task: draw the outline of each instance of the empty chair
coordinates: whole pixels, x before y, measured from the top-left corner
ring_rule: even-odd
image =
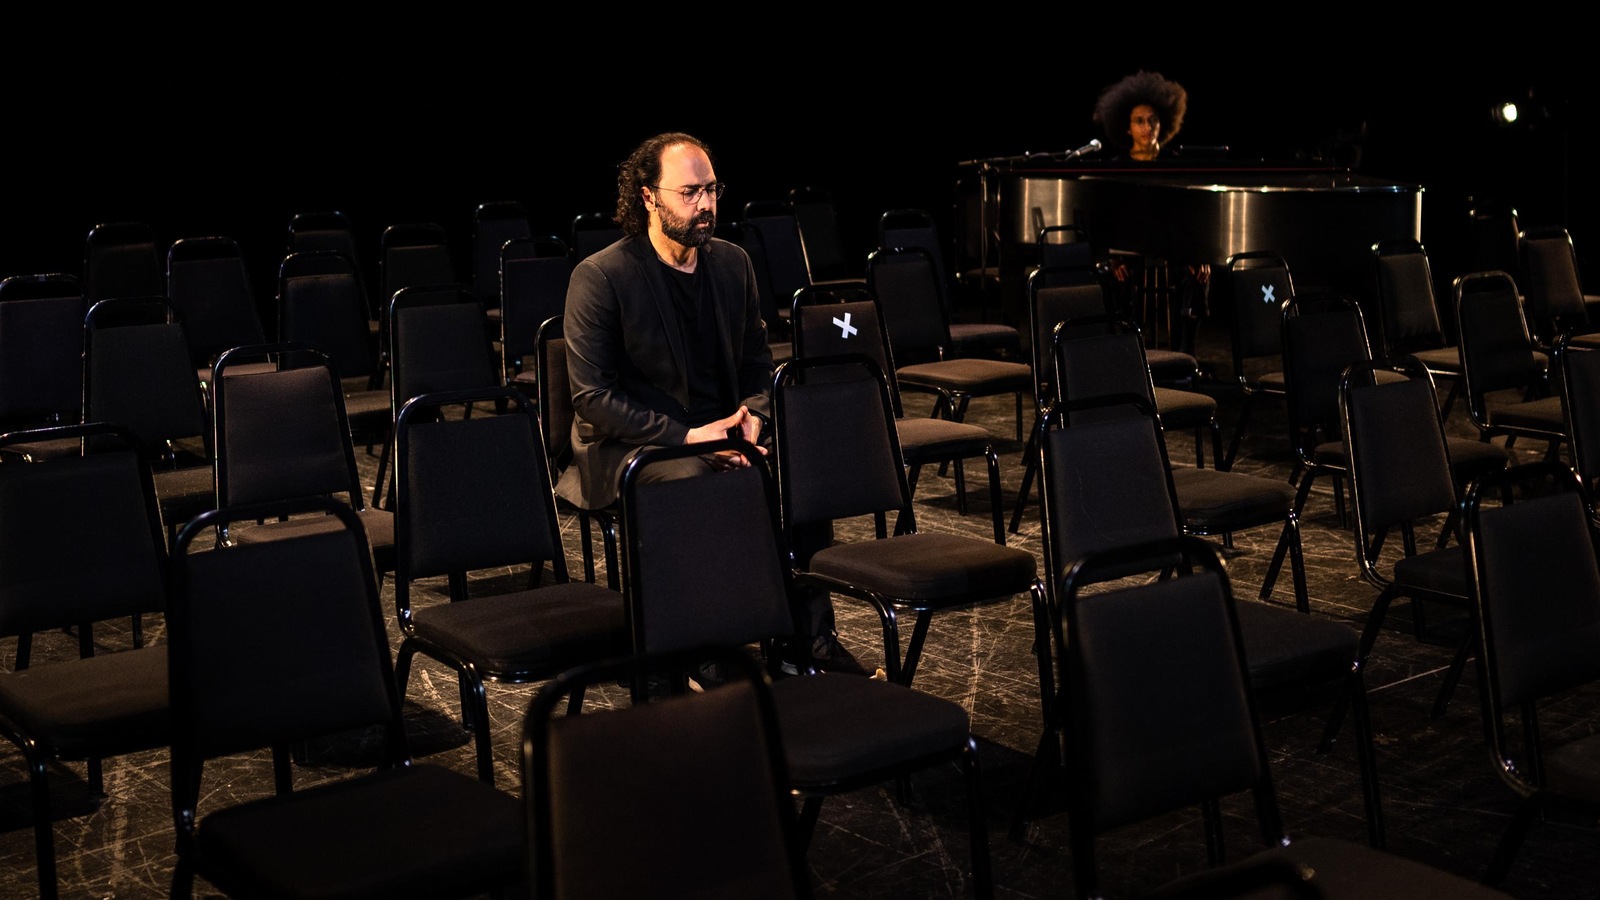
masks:
[[[716,659],[707,649],[743,648],[751,653],[765,651],[769,672],[780,670],[778,648],[791,647],[801,618],[787,566],[790,543],[784,536],[770,474],[761,453],[742,440],[726,439],[706,444],[705,451],[738,451],[748,464],[729,471],[682,478],[650,478],[650,465],[672,462],[702,450],[691,445],[647,449],[631,461],[621,477],[622,532],[626,540],[628,616],[635,654],[682,653],[691,660]],[[799,845],[807,848],[824,799],[955,761],[962,771],[971,851],[969,872],[975,897],[993,897],[981,772],[969,715],[960,704],[892,682],[816,671],[803,652],[789,660],[797,674],[776,680],[773,689],[789,789],[801,802]],[[714,569],[727,575],[725,587],[706,591],[701,574]],[[636,702],[649,696],[633,681]],[[669,683],[684,683],[683,675],[676,673]],[[841,384],[872,385],[859,379]]]
[[[957,317],[957,298],[975,300],[980,310],[988,310],[988,298],[999,291],[998,268],[963,268],[958,270],[949,263],[949,254],[933,217],[926,210],[907,208],[886,210],[880,217],[878,224],[878,250],[916,247],[925,250],[933,262],[935,273],[934,282],[939,307],[950,324],[949,353],[962,356],[997,356],[1013,360],[1022,359],[1021,334],[1015,327],[999,322],[971,322]]]
[[[792,300],[797,290],[811,283],[806,247],[802,239],[799,222],[792,208],[785,204],[752,202],[746,204],[739,222],[739,242],[750,256],[753,264],[764,264],[757,270],[763,317],[780,337],[788,334]]]
[[[1235,601],[1225,569],[1209,548],[1190,539],[1175,538],[1156,544],[1111,550],[1078,560],[1066,572],[1061,593],[1067,648],[1060,669],[1069,723],[1067,749],[1073,877],[1077,897],[1101,897],[1112,879],[1097,853],[1101,837],[1128,825],[1196,806],[1203,814],[1207,862],[1215,867],[1225,860],[1220,800],[1236,793],[1251,793],[1262,854],[1286,860],[1326,898],[1413,897],[1489,898],[1505,895],[1464,878],[1358,843],[1324,837],[1292,838],[1284,832],[1260,725],[1243,610],[1250,604]],[[1179,577],[1087,594],[1083,588],[1133,561],[1178,551],[1193,561],[1197,571]],[[1211,868],[1163,885],[1166,876],[1142,873],[1140,895],[1156,887],[1152,896],[1224,896],[1218,886],[1238,877],[1238,870]],[[1150,678],[1149,659],[1165,659],[1171,677]],[[1260,865],[1253,854],[1239,864]]]
[[[538,329],[548,319],[564,312],[567,285],[574,267],[566,242],[553,235],[538,240],[531,238],[507,241],[502,248],[499,266],[500,290],[499,338],[502,369],[508,382],[530,392],[536,390],[537,382],[532,361],[535,354]]]
[[[1379,241],[1372,246],[1376,276],[1375,299],[1381,315],[1381,355],[1387,357],[1410,355],[1424,363],[1436,384],[1448,384],[1448,393],[1442,405],[1442,415],[1448,416],[1461,389],[1461,357],[1453,337],[1443,326],[1427,251],[1419,241],[1408,238]]]
[[[966,514],[964,460],[983,460],[987,467],[991,510],[997,542],[1004,542],[998,458],[988,431],[978,426],[948,419],[905,414],[894,372],[889,339],[882,325],[877,303],[864,281],[803,286],[795,295],[792,314],[795,357],[864,353],[880,366],[888,382],[896,414],[895,423],[903,457],[909,469],[908,483],[914,495],[923,469],[927,464],[953,465],[957,510]],[[845,370],[858,376],[863,373],[852,366]],[[819,377],[825,373],[813,372],[811,377]]]
[[[1282,368],[1282,307],[1295,293],[1287,261],[1273,251],[1257,250],[1235,254],[1227,261],[1227,276],[1232,298],[1231,337],[1234,375],[1244,397],[1225,459],[1220,468],[1231,469],[1257,404],[1262,397],[1284,399],[1287,395]]]
[[[378,251],[378,290],[374,298],[378,311],[377,338],[381,365],[386,373],[389,364],[390,340],[388,334],[388,316],[395,293],[404,288],[427,285],[459,284],[470,292],[470,280],[463,280],[459,274],[445,229],[436,222],[403,222],[386,226],[380,237]]]
[[[404,697],[415,656],[420,655],[453,669],[461,685],[462,725],[473,733],[479,779],[491,783],[495,780],[490,714],[485,695],[485,683],[522,684],[547,679],[573,666],[627,653],[628,641],[621,594],[596,584],[570,580],[539,426],[529,400],[511,387],[499,386],[426,393],[409,399],[397,419],[395,604],[402,638],[396,657],[396,677]],[[423,603],[425,580],[445,578],[448,603]],[[504,582],[506,572],[515,573],[511,586]],[[581,695],[568,710],[577,711]]]
[[[414,761],[408,752],[401,700],[374,575],[356,514],[337,500],[300,501],[214,510],[188,524],[177,540],[169,616],[173,736],[170,775],[178,861],[172,876],[171,897],[190,897],[197,877],[230,896],[463,898],[520,889],[526,878],[527,846],[523,805],[517,797],[447,767]],[[319,784],[297,786],[285,749],[294,742],[354,733],[370,735],[360,756]],[[246,546],[211,548],[205,538],[231,523],[315,512],[337,518],[344,527]],[[205,778],[227,757],[237,778],[250,772],[248,755],[270,750],[273,792],[253,799],[219,801]]]
[[[209,369],[221,353],[236,346],[263,343],[266,336],[241,248],[234,239],[223,236],[180,238],[167,251],[167,294],[188,339],[194,367],[202,372],[202,381],[209,377]]]
[[[553,316],[541,324],[536,337],[536,362],[538,410],[542,436],[549,459],[552,477],[557,479],[573,463],[572,441],[574,414],[566,354],[563,316]],[[620,583],[618,560],[617,508],[615,501],[600,507],[587,507],[577,500],[557,494],[557,503],[575,510],[578,517],[580,546],[587,581],[593,583],[597,577],[592,528],[600,529],[609,587],[618,590]]]
[[[337,369],[328,356],[307,344],[291,342],[238,347],[223,354],[214,369],[211,404],[217,504],[226,507],[311,497],[335,497],[356,511],[370,546],[378,579],[395,570],[394,513],[366,505]],[[223,541],[249,543],[341,525],[333,518],[319,515],[288,520],[238,524],[222,536]],[[273,365],[272,371],[260,371],[263,361]]]
[[[1518,252],[1521,266],[1525,313],[1536,347],[1547,352],[1561,333],[1569,331],[1586,331],[1590,320],[1589,309],[1600,302],[1600,297],[1586,293],[1582,287],[1577,257],[1569,231],[1558,225],[1523,229],[1518,235]],[[1595,338],[1580,338],[1584,341],[1600,340]]]
[[[82,375],[83,321],[87,308],[79,278],[63,272],[12,276],[0,280],[0,432],[20,428],[72,424],[80,419],[82,398]],[[13,445],[13,450],[35,459],[57,454],[76,455],[79,449],[75,439],[43,444]]]
[[[644,897],[667,889],[698,898],[797,900],[811,897],[811,874],[801,847],[771,685],[755,660],[735,649],[713,657],[727,674],[727,683],[702,693],[688,692],[656,702],[561,716],[571,697],[594,687],[685,665],[676,654],[595,663],[564,672],[536,694],[523,726],[523,793],[528,808],[531,895],[542,900],[583,897]]]
[[[472,257],[472,285],[480,303],[489,311],[500,310],[501,284],[500,269],[502,250],[507,241],[532,238],[532,231],[527,208],[518,200],[498,200],[478,204],[473,212]]]
[[[86,240],[83,283],[85,301],[90,306],[103,299],[134,296],[162,296],[166,294],[165,246],[159,243],[151,224],[139,221],[118,221],[95,224],[89,232]]]
[[[1097,279],[1079,279],[1077,270],[1063,271],[1044,265],[1030,274],[1028,288],[1031,325],[1031,348],[1036,416],[1024,452],[1024,471],[1009,529],[1018,533],[1038,469],[1037,440],[1039,423],[1050,406],[1061,399],[1055,382],[1058,343],[1082,337],[1103,337],[1122,332],[1136,336],[1133,344],[1125,341],[1093,342],[1089,345],[1112,353],[1103,362],[1128,364],[1107,366],[1093,391],[1145,395],[1155,404],[1163,430],[1193,430],[1196,466],[1203,467],[1209,442],[1214,467],[1221,464],[1221,431],[1216,398],[1203,393],[1155,383],[1155,368],[1136,325],[1130,320],[1111,314],[1107,295]]]
[[[950,326],[943,307],[934,259],[920,247],[898,247],[873,251],[867,262],[868,285],[878,300],[891,344],[900,390],[935,394],[934,415],[962,421],[970,399],[1011,393],[1015,396],[1017,440],[1023,437],[1023,395],[1033,392],[1034,376],[1030,365],[1012,360],[956,355]]]
[[[1545,358],[1535,347],[1527,325],[1516,283],[1503,271],[1467,273],[1454,279],[1453,288],[1460,348],[1463,364],[1463,381],[1470,419],[1484,441],[1503,436],[1508,449],[1522,436],[1547,443],[1547,456],[1554,457],[1567,437],[1559,396],[1551,391]]]
[[[485,312],[467,287],[459,284],[414,285],[397,291],[390,303],[388,336],[391,373],[389,381],[391,428],[408,399],[426,393],[502,386],[498,358],[487,335]],[[387,508],[383,490],[392,466],[393,437],[386,442],[374,484],[372,506]]]
[[[1420,362],[1401,359],[1356,363],[1348,367],[1338,386],[1341,424],[1353,506],[1356,561],[1361,578],[1378,590],[1363,631],[1361,657],[1365,661],[1381,631],[1393,600],[1410,598],[1415,636],[1424,636],[1426,601],[1470,611],[1462,545],[1440,541],[1433,549],[1419,547],[1415,531],[1432,520],[1448,521],[1465,488],[1455,483],[1449,448],[1437,410],[1434,386]],[[1468,631],[1443,679],[1432,714],[1442,715],[1476,639]],[[1376,371],[1403,370],[1409,378],[1378,381]]]
[[[375,332],[378,314],[375,298],[369,288],[368,255],[363,252],[357,239],[353,223],[348,215],[338,209],[297,213],[291,218],[286,255],[301,252],[329,251],[344,254],[351,262],[369,327]],[[279,339],[291,339],[280,332]]]
[[[161,297],[127,297],[100,301],[92,306],[85,317],[83,421],[111,423],[127,427],[152,470],[162,519],[172,537],[189,518],[215,506],[209,419],[202,383],[196,379],[188,340],[170,305]]]
[[[100,422],[20,431],[0,437],[0,459],[17,443],[65,440],[88,443],[83,455],[61,456],[36,462],[5,461],[0,468],[0,635],[19,638],[15,671],[0,673],[0,734],[12,742],[23,759],[27,775],[40,897],[53,898],[58,894],[54,829],[59,813],[51,796],[52,769],[66,762],[86,762],[90,795],[105,795],[102,759],[166,746],[169,739],[166,644],[113,648],[94,638],[95,623],[165,611],[167,550],[149,471],[126,431]],[[67,658],[32,659],[31,634],[77,628],[77,653]]]
[[[836,206],[831,192],[824,188],[815,186],[803,186],[790,189],[786,198],[796,217],[805,251],[809,281],[815,283],[843,279],[858,279],[863,275],[864,256],[851,260],[840,228]]]
[[[1503,881],[1535,822],[1569,811],[1592,816],[1600,807],[1600,792],[1593,781],[1596,736],[1574,735],[1557,720],[1541,719],[1539,711],[1553,700],[1600,680],[1600,561],[1596,558],[1594,518],[1589,492],[1571,470],[1557,462],[1546,461],[1513,467],[1472,487],[1465,504],[1465,536],[1470,562],[1471,586],[1480,632],[1484,724],[1494,771],[1515,796],[1516,810],[1487,866],[1483,881],[1494,885]]]
[[[621,227],[609,213],[601,212],[588,212],[575,215],[571,223],[571,238],[570,243],[574,263],[579,262],[596,251],[602,249],[624,236]]]
[[[1571,466],[1592,498],[1600,487],[1600,354],[1595,347],[1571,342],[1571,336],[1564,334],[1558,338],[1553,350],[1553,364],[1560,375],[1562,409],[1570,442]]]
[[[774,378],[775,433],[783,527],[792,547],[798,531],[829,527],[837,520],[870,516],[876,523],[875,537],[851,541],[837,540],[796,562],[795,578],[801,586],[854,597],[879,607],[884,631],[885,668],[890,681],[911,684],[933,616],[1007,600],[1019,594],[1040,595],[1044,588],[1037,576],[1037,562],[1031,552],[970,536],[918,530],[886,376],[867,355],[795,358],[780,367]],[[896,616],[902,612],[915,613],[915,623],[902,660]],[[862,377],[809,377],[807,373],[843,365],[863,366]],[[886,521],[891,512],[898,517],[892,536]]]
[[[351,430],[366,437],[368,445],[387,436],[390,413],[388,390],[381,384],[382,374],[354,261],[340,251],[296,251],[286,256],[279,267],[277,286],[278,332],[281,341],[305,343],[326,354],[336,370],[344,395],[344,403]]]

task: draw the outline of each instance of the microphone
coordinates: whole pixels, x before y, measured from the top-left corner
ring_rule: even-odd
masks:
[[[1099,151],[1103,147],[1102,142],[1098,139],[1092,139],[1086,144],[1080,147],[1070,151],[1063,155],[1062,161],[1066,161],[1074,159],[1086,154]]]

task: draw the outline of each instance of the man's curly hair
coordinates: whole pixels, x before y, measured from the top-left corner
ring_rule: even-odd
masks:
[[[644,205],[640,187],[658,185],[661,174],[661,162],[664,151],[673,144],[686,143],[699,148],[712,158],[711,152],[704,142],[688,134],[679,132],[669,132],[656,135],[641,143],[619,167],[618,190],[615,219],[628,236],[646,233],[650,216]]]
[[[1099,124],[1111,144],[1124,150],[1130,149],[1131,141],[1128,129],[1134,107],[1148,104],[1155,109],[1161,119],[1161,132],[1157,141],[1163,146],[1175,138],[1181,128],[1186,111],[1187,97],[1186,90],[1179,84],[1163,77],[1160,73],[1141,70],[1104,89],[1096,102],[1092,119]]]

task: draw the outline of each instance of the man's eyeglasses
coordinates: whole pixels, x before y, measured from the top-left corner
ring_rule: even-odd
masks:
[[[682,188],[665,188],[658,185],[650,186],[659,191],[668,191],[682,195],[685,204],[692,205],[698,203],[702,196],[709,193],[713,200],[721,199],[726,190],[727,186],[725,182],[713,182],[705,185],[689,185]]]

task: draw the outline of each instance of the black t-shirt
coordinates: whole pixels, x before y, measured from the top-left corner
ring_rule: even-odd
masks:
[[[668,275],[668,282],[674,306],[678,314],[686,354],[689,401],[688,426],[695,427],[731,414],[736,407],[733,398],[726,396],[724,380],[719,375],[722,370],[721,349],[709,290],[698,269],[693,273],[686,273],[662,263]]]

